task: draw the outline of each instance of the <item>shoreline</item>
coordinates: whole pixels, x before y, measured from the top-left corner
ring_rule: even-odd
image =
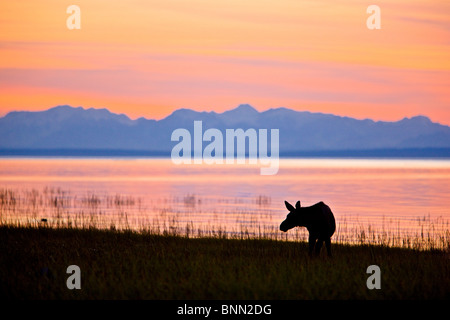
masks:
[[[355,299],[359,300],[376,299],[395,299],[448,299],[450,292],[450,279],[449,252],[436,250],[424,251],[368,245],[358,246],[332,244],[333,258],[327,259],[323,249],[320,257],[308,258],[307,243],[264,239],[187,238],[182,236],[141,234],[131,231],[118,231],[93,229],[61,229],[0,226],[1,295],[9,299],[48,299],[52,300],[97,299],[202,300],[229,299],[238,300]],[[69,265],[78,265],[81,271],[81,290],[69,290],[66,286],[66,281],[70,275],[65,272]],[[381,270],[381,290],[370,290],[365,286],[369,275],[366,271],[369,265],[378,265]]]

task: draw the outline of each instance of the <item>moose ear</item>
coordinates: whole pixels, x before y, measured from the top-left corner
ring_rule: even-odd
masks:
[[[290,211],[294,211],[295,209],[291,204],[286,201],[285,200],[285,205],[288,210]]]
[[[296,205],[296,209],[299,210],[301,206],[301,205],[300,201],[297,201]]]

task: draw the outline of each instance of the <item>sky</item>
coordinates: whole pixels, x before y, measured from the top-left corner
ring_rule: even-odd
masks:
[[[303,111],[330,113],[363,119],[392,121],[423,114],[434,121],[450,126],[450,2],[446,0],[375,0],[371,1],[343,0],[134,0],[120,1],[100,0],[72,1],[52,0],[0,1],[0,117],[13,110],[38,111],[65,104],[90,108],[108,108],[111,112],[127,114],[131,118],[162,119],[178,108],[222,112],[247,102],[260,111],[280,107]],[[370,4],[379,5],[381,29],[370,30],[365,23],[372,14],[365,12]],[[70,5],[79,5],[81,29],[68,29],[66,22],[71,15],[65,12]]]

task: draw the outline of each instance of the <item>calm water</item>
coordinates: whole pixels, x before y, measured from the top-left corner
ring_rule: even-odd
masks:
[[[284,204],[284,199],[294,204],[298,200],[306,207],[322,200],[331,207],[337,221],[336,239],[358,241],[363,237],[379,237],[388,232],[391,236],[420,235],[424,237],[431,232],[438,236],[448,233],[450,214],[450,160],[373,160],[351,159],[281,159],[278,175],[260,176],[259,166],[245,165],[175,165],[168,159],[50,159],[2,158],[0,162],[0,189],[12,191],[18,201],[12,206],[3,206],[1,213],[3,221],[39,220],[44,218],[49,221],[71,217],[86,220],[95,218],[98,223],[136,228],[155,228],[185,232],[187,226],[190,232],[220,230],[230,233],[269,234],[274,237],[285,237],[277,228],[287,213]],[[306,231],[299,229],[288,234],[304,239]]]

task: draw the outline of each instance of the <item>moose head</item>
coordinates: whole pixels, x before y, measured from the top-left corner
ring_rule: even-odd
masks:
[[[285,220],[281,223],[280,228],[281,231],[286,232],[291,229],[298,226],[301,226],[303,221],[302,222],[301,212],[300,214],[301,206],[300,201],[297,201],[295,208],[289,203],[290,202],[285,201],[285,205],[289,212]]]

